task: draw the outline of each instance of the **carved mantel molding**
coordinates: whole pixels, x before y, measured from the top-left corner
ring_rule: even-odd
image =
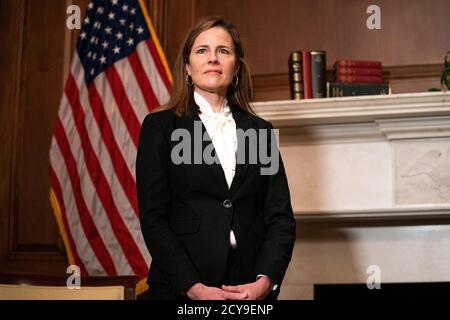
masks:
[[[346,219],[355,220],[450,219],[450,92],[419,93],[322,99],[299,101],[258,102],[254,104],[258,115],[269,121],[280,130],[280,144],[288,174],[296,217],[300,220],[319,221]]]

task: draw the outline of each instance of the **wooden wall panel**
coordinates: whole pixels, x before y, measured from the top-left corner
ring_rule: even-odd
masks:
[[[173,70],[174,62],[186,33],[194,24],[196,20],[196,0],[185,0],[181,1],[177,0],[167,0],[167,7],[164,19],[164,32],[163,37],[161,40],[171,70]]]
[[[12,178],[12,164],[13,159],[12,155],[13,145],[14,127],[17,117],[16,109],[11,106],[17,105],[18,97],[18,79],[17,74],[20,70],[19,56],[21,51],[20,40],[22,33],[22,24],[20,23],[23,19],[23,1],[18,1],[14,3],[2,0],[0,2],[0,32],[3,36],[3,41],[10,45],[6,47],[2,46],[2,50],[0,50],[0,154],[0,260],[0,267],[4,266],[7,256],[9,247],[8,242],[9,235],[10,215],[12,204],[11,198]]]
[[[345,58],[381,60],[385,66],[411,65],[443,62],[444,53],[448,50],[448,39],[450,39],[450,21],[447,16],[450,11],[450,2],[446,0],[431,0],[427,2],[419,0],[401,0],[395,1],[383,0],[375,1],[381,10],[381,30],[369,30],[366,26],[366,8],[375,2],[368,0],[320,0],[316,1],[300,0],[281,0],[276,2],[269,0],[240,0],[218,1],[198,0],[197,17],[213,14],[219,14],[232,21],[241,31],[254,75],[283,73],[287,72],[287,62],[290,51],[305,48],[326,50],[328,54],[327,59],[328,66],[331,67],[335,60]]]
[[[288,67],[287,63],[290,51],[305,49],[319,49],[327,51],[327,63],[329,70],[336,59],[381,60],[388,71],[386,80],[392,82],[393,93],[425,91],[432,87],[439,87],[439,73],[435,70],[442,64],[450,36],[450,21],[447,16],[450,11],[450,2],[445,0],[433,0],[426,2],[419,0],[402,0],[396,1],[380,0],[375,3],[381,8],[381,30],[369,30],[366,26],[367,15],[366,8],[374,2],[367,0],[320,0],[316,1],[300,0],[239,0],[219,1],[197,0],[196,4],[195,19],[208,15],[220,15],[233,22],[240,31],[254,78],[255,101],[289,99]],[[410,69],[423,71],[406,78],[401,76]]]
[[[66,4],[62,1],[43,0],[37,1],[2,1],[2,13],[11,17],[1,26],[2,34],[11,34],[13,45],[2,50],[2,54],[7,55],[8,64],[1,68],[3,74],[9,67],[8,78],[2,80],[2,88],[7,91],[3,96],[8,97],[1,101],[2,109],[10,114],[2,118],[2,127],[10,131],[6,136],[8,149],[5,157],[1,159],[1,168],[7,173],[3,176],[8,183],[6,188],[2,191],[2,197],[7,199],[8,207],[3,207],[0,214],[5,221],[6,231],[2,239],[2,262],[0,269],[4,271],[64,274],[67,263],[49,201],[48,160],[48,152],[55,121],[57,109],[61,98],[63,78],[65,18]],[[57,15],[51,13],[55,10],[64,14]]]

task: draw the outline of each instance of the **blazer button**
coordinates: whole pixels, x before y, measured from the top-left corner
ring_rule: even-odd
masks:
[[[229,200],[227,199],[223,201],[223,206],[226,208],[230,208],[232,206],[232,202]]]

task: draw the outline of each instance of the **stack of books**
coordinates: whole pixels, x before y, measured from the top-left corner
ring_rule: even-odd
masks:
[[[317,51],[303,50],[301,51],[295,51],[291,53],[289,60],[289,74],[291,99],[301,99],[322,98],[326,98],[326,77],[327,73],[326,68],[326,51]]]
[[[386,94],[390,94],[390,85],[383,82],[382,71],[382,63],[378,61],[340,60],[336,60],[333,68],[334,78],[334,82],[327,82],[327,97],[335,97],[352,96]]]

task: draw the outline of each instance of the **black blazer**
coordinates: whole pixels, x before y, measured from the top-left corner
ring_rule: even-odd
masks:
[[[172,148],[180,142],[171,140],[171,133],[178,128],[184,128],[194,135],[194,121],[202,121],[195,110],[182,117],[178,117],[171,109],[147,115],[142,125],[138,149],[136,168],[137,190],[142,232],[152,258],[148,279],[149,284],[156,283],[169,285],[175,292],[183,291],[196,282],[207,284],[218,283],[224,274],[230,244],[229,235],[232,228],[237,241],[237,250],[243,266],[243,278],[248,282],[254,282],[258,274],[268,275],[274,283],[281,285],[286,270],[290,261],[295,240],[295,225],[286,175],[278,150],[279,170],[275,175],[260,175],[260,168],[264,166],[259,160],[256,164],[250,164],[247,159],[245,164],[237,164],[234,178],[229,189],[220,163],[208,164],[174,164],[171,160]],[[272,124],[238,107],[230,106],[237,129],[272,129]],[[204,140],[201,144],[203,149],[213,142]],[[248,140],[246,140],[246,151],[248,156]],[[202,123],[202,135],[206,131]],[[194,148],[193,138],[190,145]]]

